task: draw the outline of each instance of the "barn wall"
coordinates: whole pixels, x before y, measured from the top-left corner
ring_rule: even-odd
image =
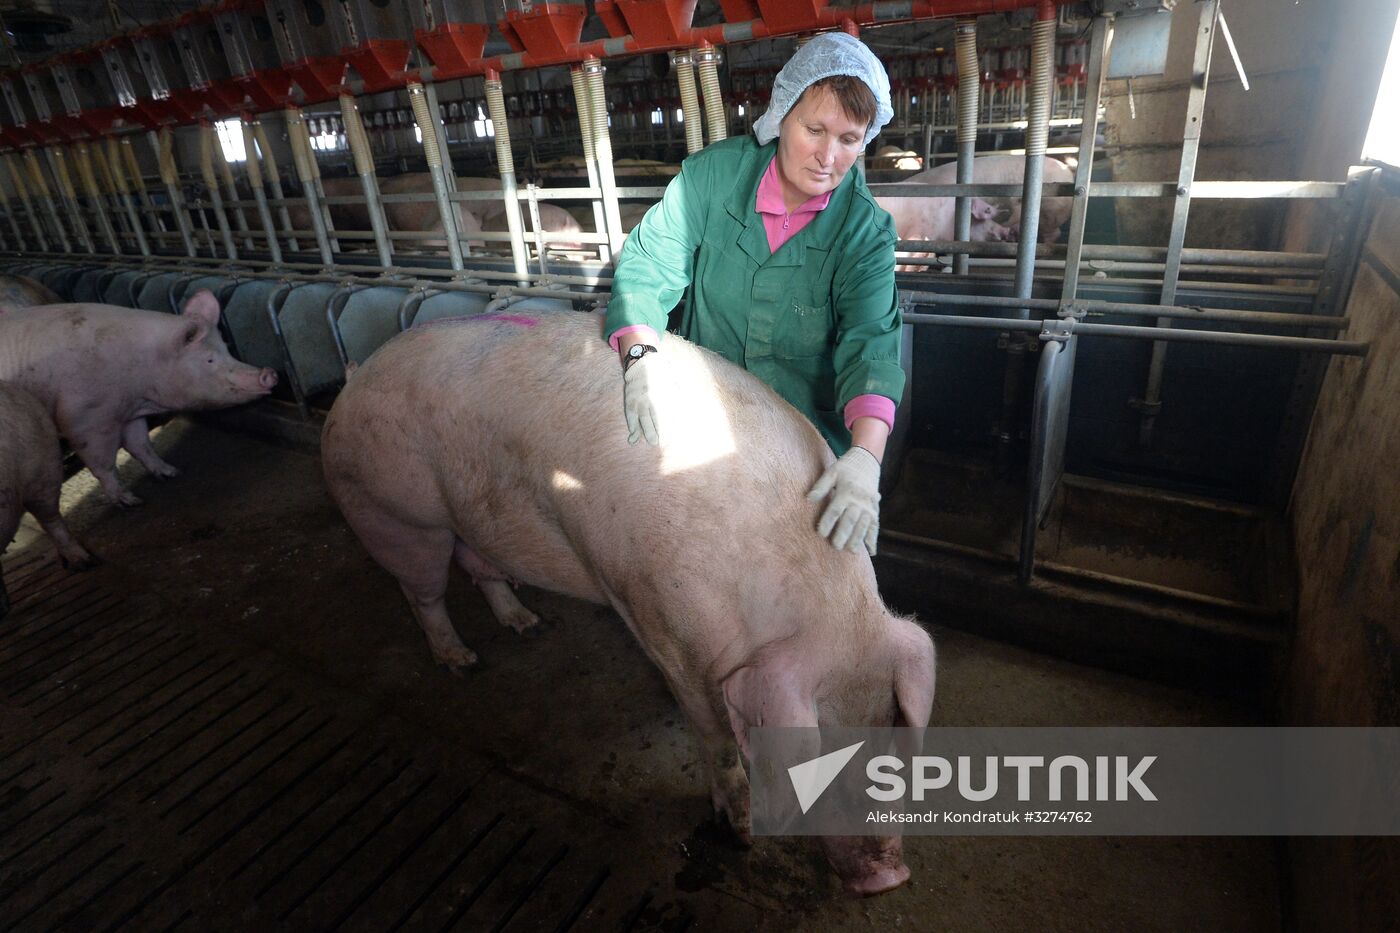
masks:
[[[1330,364],[1294,490],[1291,509],[1296,545],[1299,591],[1296,635],[1282,699],[1285,721],[1302,725],[1400,726],[1400,498],[1395,465],[1400,462],[1400,288],[1400,193],[1380,198],[1347,311],[1352,321],[1347,337],[1372,344],[1365,358],[1334,358]],[[1293,891],[1300,929],[1378,929],[1400,915],[1400,840],[1391,838],[1293,840]]]

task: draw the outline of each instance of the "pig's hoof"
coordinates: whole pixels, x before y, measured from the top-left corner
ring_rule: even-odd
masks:
[[[436,659],[438,664],[454,676],[462,677],[470,670],[479,666],[479,658],[474,652],[464,647],[459,651],[454,651],[450,653],[437,655]]]
[[[96,555],[83,551],[61,555],[60,559],[65,569],[75,572],[87,571],[101,565],[101,560]]]
[[[115,502],[119,507],[126,508],[133,508],[142,505],[144,501],[139,497],[127,491],[123,491],[116,497]]]
[[[181,475],[181,471],[177,468],[168,464],[162,464],[149,471],[156,477],[162,480],[172,479]]]
[[[520,607],[507,613],[501,622],[523,636],[534,637],[546,632],[547,628],[537,615],[523,607]]]

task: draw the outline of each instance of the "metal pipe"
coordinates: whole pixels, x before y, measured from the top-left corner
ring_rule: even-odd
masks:
[[[1255,325],[1270,325],[1343,330],[1349,325],[1349,319],[1300,313],[1272,312],[1181,306],[1167,307],[1156,305],[1098,300],[1076,300],[1070,307],[1071,311],[1095,314],[1121,314],[1145,316],[1167,316],[1206,321],[1234,322]],[[900,295],[911,304],[927,306],[1013,308],[1029,306],[1032,311],[1055,312],[1064,307],[1059,299],[1024,299],[1008,296],[982,295],[957,295],[932,292],[903,290]]]
[[[1097,115],[1103,80],[1105,58],[1112,38],[1111,21],[1107,16],[1102,15],[1094,17],[1089,44],[1089,58],[1087,71],[1084,131],[1081,135],[1075,179],[1075,196],[1072,209],[1065,264],[1065,275],[1060,299],[1062,308],[1074,301],[1077,293],[1087,220],[1088,201],[1092,184],[1092,170],[1097,134]]]
[[[66,230],[61,221],[52,196],[33,149],[25,149],[22,156],[36,198],[46,211],[54,233],[60,244],[62,250],[69,253],[73,252]]]
[[[188,256],[193,257],[198,255],[192,228],[192,221],[181,197],[178,173],[174,158],[173,147],[173,133],[168,125],[150,136],[157,155],[158,170],[169,199],[172,213],[184,243]]]
[[[683,126],[688,154],[694,154],[704,147],[700,107],[696,89],[695,75],[691,53],[687,48],[670,52],[670,61],[678,83]]]
[[[1146,326],[1102,324],[1075,322],[1073,332],[1079,335],[1204,343],[1352,356],[1365,356],[1369,348],[1368,342],[1253,334],[1175,329],[1165,332],[1158,328]],[[902,316],[904,321],[914,324],[930,324],[1040,334],[1044,325],[1055,323],[1018,319],[909,313]]]
[[[962,184],[973,184],[979,101],[981,85],[981,70],[977,50],[976,17],[965,17],[958,20],[955,29],[956,56],[958,69],[957,120],[957,183]],[[954,236],[958,241],[970,240],[972,196],[960,196],[956,199]],[[968,253],[957,253],[954,258],[954,273],[961,275],[967,274]]]
[[[410,83],[408,91],[409,99],[422,140],[422,144],[452,268],[457,271],[464,269],[460,234],[457,223],[457,212],[450,200],[444,176],[441,154],[434,125],[437,116],[430,111],[423,86],[417,83]]]
[[[1053,71],[1056,21],[1054,7],[1048,0],[1042,0],[1032,30],[1028,123],[1026,133],[1026,160],[1021,208],[1021,224],[1016,272],[1016,288],[1018,297],[1030,297],[1039,227],[1039,221]]]
[[[426,81],[422,86],[430,118],[430,122],[436,138],[443,170],[443,177],[446,190],[452,195],[457,189],[457,181],[444,122],[442,118],[443,112],[438,101],[435,84]],[[459,248],[464,258],[472,256],[470,243],[461,239],[459,225]],[[460,219],[461,215],[453,215]]]
[[[242,237],[245,248],[250,251],[255,249],[250,227],[243,209],[227,154],[224,149],[222,139],[218,136],[217,129],[213,129],[215,161],[227,193],[226,204],[232,213],[234,221]],[[240,128],[240,135],[246,138],[241,117],[238,121]],[[247,160],[248,150],[245,143],[245,164]]]
[[[51,173],[56,180],[60,199],[69,218],[74,232],[84,248],[90,253],[94,254],[98,252],[84,216],[73,180],[68,168],[67,153],[62,146],[54,145],[43,150]]]
[[[694,51],[693,58],[698,68],[709,139],[710,144],[728,138],[728,120],[718,76],[718,69],[721,59],[719,51],[706,42]]]
[[[516,274],[523,279],[528,276],[528,264],[523,236],[523,226],[519,206],[508,122],[499,73],[488,72],[484,84],[489,113],[494,132],[498,169],[501,180],[507,224],[510,235],[511,252]]]
[[[616,181],[614,176],[612,150],[609,132],[604,80],[605,68],[597,58],[591,58],[584,62],[583,69],[589,93],[595,152],[598,160],[604,213],[610,249],[614,255],[621,249],[622,238]]]
[[[570,72],[582,141],[584,158],[590,188],[601,192],[599,171],[594,147],[591,105],[585,77],[581,68],[574,66]],[[606,226],[602,198],[595,197],[590,199],[593,211],[595,231],[606,233]],[[611,252],[606,244],[600,244],[598,250],[600,262],[610,262]]]
[[[289,250],[299,252],[300,246],[295,236],[289,233],[293,228],[289,210],[285,201],[285,193],[280,170],[261,119],[254,114],[244,120],[251,128],[262,170],[269,185],[282,230],[288,232],[286,243]]]
[[[374,163],[356,101],[350,94],[342,93],[338,98],[347,140],[361,184],[381,266],[388,268],[393,262],[391,242],[387,234],[387,225],[379,195]]]
[[[106,154],[100,149],[96,150],[100,164],[104,166],[110,178],[118,201],[125,213],[127,224],[142,256],[148,259],[153,255],[132,194],[132,183],[127,179],[120,157],[119,142],[113,137],[108,137],[105,144]]]
[[[49,252],[49,245],[37,213],[33,207],[28,190],[21,171],[17,168],[12,157],[12,153],[6,152],[3,156],[3,163],[11,178],[12,184],[28,218],[30,228],[42,251]],[[18,226],[12,215],[10,219],[20,243],[24,243],[24,238],[19,236]]]
[[[75,148],[74,157],[76,169],[89,201],[92,205],[99,227],[113,254],[120,256],[122,251],[114,229],[102,205],[102,195],[93,172],[87,145],[79,143]]]
[[[314,158],[311,153],[309,138],[300,108],[290,106],[283,112],[293,157],[294,169],[299,180],[323,266],[333,265],[334,257],[328,232],[327,217],[323,203],[319,179],[314,170]]]
[[[264,232],[269,252],[274,263],[280,264],[284,259],[266,195],[264,179],[257,153],[256,139],[248,121],[240,119],[239,121],[245,148],[245,172]]]
[[[1191,191],[1199,148],[1216,21],[1219,13],[1219,0],[1205,0],[1200,11],[1182,147],[1176,199],[1164,273],[1161,304],[1174,304],[1190,207]],[[1162,341],[1153,345],[1144,397],[1135,403],[1140,412],[1139,443],[1142,447],[1150,446],[1154,435],[1156,418],[1161,408],[1161,391],[1168,343]],[[1171,319],[1159,320],[1159,328],[1171,328]]]
[[[0,205],[3,205],[6,218],[15,239],[15,252],[25,252],[25,239],[22,234],[12,206],[9,192],[5,190],[4,186],[0,184]]]
[[[1326,254],[1212,249],[1184,249],[1181,255],[1183,265],[1205,265],[1246,266],[1265,269],[1300,267],[1322,270]],[[950,253],[961,247],[974,257],[1015,258],[1021,245],[1014,243],[900,240],[896,244],[896,251]],[[1093,244],[1085,244],[1081,254],[1082,259],[1133,262],[1164,262],[1166,248]],[[1042,243],[1036,245],[1036,257],[1042,259],[1067,256],[1067,245]]]
[[[213,148],[216,143],[213,127],[205,123],[199,126],[199,162],[201,175],[205,185],[208,198],[211,205],[227,257],[231,260],[237,260],[238,252],[224,207],[213,165]]]

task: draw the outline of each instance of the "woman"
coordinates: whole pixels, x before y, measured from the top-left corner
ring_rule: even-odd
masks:
[[[661,430],[648,394],[667,362],[658,339],[671,309],[689,285],[678,333],[720,354],[764,380],[813,422],[838,456],[808,494],[813,501],[832,496],[817,529],[838,548],[877,550],[880,463],[905,381],[899,363],[900,316],[894,279],[895,230],[890,216],[878,206],[853,164],[892,115],[887,74],[875,55],[858,40],[841,32],[816,35],[789,60],[774,80],[769,110],[754,124],[755,135],[721,141],[687,159],[662,199],[632,232],[617,260],[605,334],[622,359],[629,440],[658,444]]]

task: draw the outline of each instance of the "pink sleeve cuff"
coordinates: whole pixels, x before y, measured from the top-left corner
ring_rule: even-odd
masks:
[[[844,423],[849,430],[856,419],[862,417],[875,417],[886,423],[893,431],[896,408],[895,402],[883,396],[870,394],[854,397],[846,406],[844,410]]]
[[[608,341],[614,351],[618,351],[620,338],[625,335],[633,333],[639,333],[645,338],[647,343],[653,346],[658,344],[658,336],[655,330],[646,324],[635,324],[620,328],[612,334]]]

